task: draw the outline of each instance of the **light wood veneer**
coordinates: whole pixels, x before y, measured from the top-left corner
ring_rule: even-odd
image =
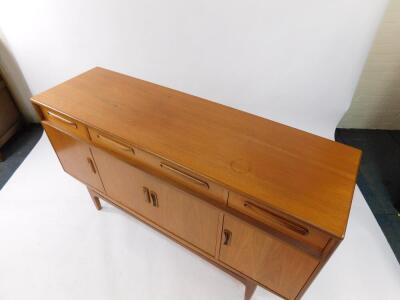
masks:
[[[250,299],[257,284],[287,299],[299,299],[344,237],[361,154],[359,150],[324,139],[308,133],[193,96],[101,68],[95,68],[32,98],[35,108],[41,115],[43,126],[65,171],[85,184],[97,209],[101,209],[100,197],[143,221],[242,281],[246,286],[245,299]]]

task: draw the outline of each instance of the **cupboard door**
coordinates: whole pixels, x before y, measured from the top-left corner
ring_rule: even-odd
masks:
[[[95,163],[93,159],[91,151],[88,145],[76,139],[45,123],[42,123],[48,137],[55,151],[64,170],[71,175],[86,184],[100,191],[104,191],[104,189]]]
[[[100,173],[102,174],[102,179],[106,193],[114,202],[118,203],[127,208],[133,210],[143,216],[152,221],[156,221],[157,210],[152,205],[150,201],[150,194],[149,183],[151,180],[151,176],[121,160],[116,158],[102,150],[92,146],[92,152]]]
[[[226,264],[248,276],[288,299],[294,299],[318,264],[318,260],[299,250],[267,234],[261,230],[230,215],[225,215],[224,219],[223,232],[219,259]]]
[[[158,199],[157,216],[157,221],[159,225],[213,256],[215,256],[219,217],[220,211],[213,206],[196,197],[182,191],[170,185],[158,181],[153,183],[157,185],[150,185],[152,192],[155,192]]]
[[[215,255],[218,226],[219,214],[220,213],[218,209],[196,197],[182,191],[177,188],[158,179],[128,164],[97,148],[93,148],[92,151],[97,165],[100,171],[106,192],[113,200],[131,209],[175,235],[190,243],[194,246],[212,255]]]

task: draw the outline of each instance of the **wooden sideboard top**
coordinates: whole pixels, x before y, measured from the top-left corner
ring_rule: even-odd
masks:
[[[97,67],[67,81],[32,98],[33,102],[53,109],[91,126],[123,139],[135,146],[171,161],[226,187],[256,200],[261,203],[290,215],[340,238],[344,236],[360,161],[361,151],[257,116],[155,84]]]

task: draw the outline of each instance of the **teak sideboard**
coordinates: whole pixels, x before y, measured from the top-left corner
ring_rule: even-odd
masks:
[[[87,186],[91,197],[97,209],[101,209],[100,198],[120,208],[168,236],[243,282],[246,286],[245,299],[250,299],[257,284],[286,299],[299,299],[344,237],[361,156],[359,150],[235,109],[138,79],[97,67],[33,97],[32,101],[42,120],[42,124],[64,170]]]

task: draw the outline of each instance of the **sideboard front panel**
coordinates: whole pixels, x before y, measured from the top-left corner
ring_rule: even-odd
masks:
[[[235,269],[245,274],[276,292],[289,298],[294,299],[319,263],[318,260],[271,236],[261,230],[230,215],[224,216],[223,237],[220,252],[220,260]]]
[[[177,236],[185,240],[200,249],[212,255],[215,255],[218,225],[220,211],[202,200],[180,190],[126,163],[99,149],[92,147],[93,154],[104,184],[106,192],[112,199],[131,209]]]

